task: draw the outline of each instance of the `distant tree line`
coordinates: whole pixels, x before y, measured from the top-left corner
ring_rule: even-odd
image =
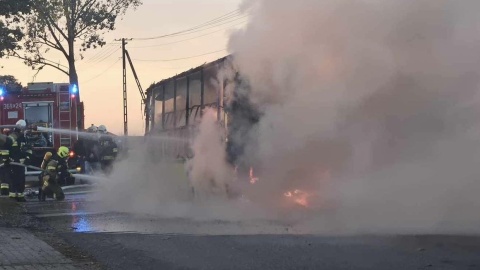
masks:
[[[5,86],[6,88],[5,90],[8,92],[17,92],[21,91],[23,87],[21,83],[19,83],[17,79],[14,76],[10,75],[0,75],[0,84],[1,86]]]

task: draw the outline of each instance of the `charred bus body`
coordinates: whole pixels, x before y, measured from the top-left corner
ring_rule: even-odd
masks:
[[[257,201],[287,209],[307,208],[320,202],[318,194],[313,191],[310,186],[287,179],[278,179],[283,183],[273,193],[266,196],[256,192],[256,183],[262,179],[262,162],[256,158],[258,131],[257,127],[263,114],[261,110],[251,100],[251,88],[248,81],[232,66],[231,57],[226,57],[198,67],[152,85],[147,90],[147,97],[148,103],[146,109],[148,114],[146,126],[146,138],[157,136],[168,139],[154,140],[148,146],[150,151],[149,156],[154,160],[163,159],[184,160],[192,157],[191,145],[198,131],[198,121],[202,116],[203,109],[210,108],[216,110],[217,122],[223,129],[225,133],[224,147],[227,161],[234,168],[237,181],[232,186],[226,185],[225,190],[228,198],[242,198],[244,192],[250,196],[249,200]],[[194,197],[196,188],[190,182]],[[295,170],[288,174],[295,175]],[[250,194],[249,190],[255,191]],[[213,184],[214,188],[219,187]]]
[[[151,85],[147,90],[147,112],[146,135],[163,135],[181,139],[174,141],[160,141],[155,147],[154,155],[162,159],[191,158],[193,153],[189,146],[195,135],[199,119],[203,116],[204,109],[209,108],[216,110],[218,123],[223,129],[225,133],[225,149],[229,163],[238,168],[238,171],[248,173],[250,166],[247,161],[240,159],[244,152],[247,145],[250,141],[246,139],[249,132],[259,120],[261,114],[250,102],[248,94],[249,89],[248,84],[234,68],[232,64],[232,56],[227,56]]]

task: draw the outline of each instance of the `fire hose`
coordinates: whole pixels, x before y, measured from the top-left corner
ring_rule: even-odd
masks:
[[[34,170],[46,172],[47,171],[43,169],[38,167],[24,164],[16,162],[10,162],[9,164],[13,165],[20,166],[32,169]],[[4,167],[5,166],[4,162],[3,164],[0,164],[0,167]]]
[[[106,182],[111,179],[101,177],[85,175],[75,175],[75,179],[90,181],[95,182],[102,182],[100,181]],[[9,164],[11,165],[20,166],[43,172],[47,172],[47,171],[39,167],[24,164],[16,162],[10,162]],[[69,189],[81,187],[85,187],[87,185],[73,185],[71,186],[63,187],[64,190]],[[6,165],[4,164],[0,164],[0,167],[4,167]]]
[[[76,178],[86,180],[95,180],[100,181],[98,180],[107,181],[110,180],[107,178],[95,176],[83,175],[76,174],[75,177]],[[12,165],[20,166],[43,172],[47,172],[47,170],[45,170],[39,167],[28,165],[22,163],[14,162],[13,162],[8,163]],[[5,164],[0,164],[0,168],[1,167],[5,166]]]

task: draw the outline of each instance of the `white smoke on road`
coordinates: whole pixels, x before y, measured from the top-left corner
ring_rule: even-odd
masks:
[[[480,161],[480,98],[478,94],[480,73],[480,2],[473,0],[355,0],[304,0],[298,1],[260,0],[244,2],[251,12],[251,20],[245,29],[234,34],[230,41],[230,50],[235,53],[235,64],[251,86],[250,98],[263,115],[255,129],[258,146],[245,155],[261,161],[261,179],[251,196],[261,202],[276,200],[276,196],[291,188],[303,188],[319,194],[321,201],[311,207],[321,210],[327,200],[333,210],[321,218],[322,222],[306,222],[306,229],[322,231],[333,228],[350,232],[480,232],[480,195],[480,171],[477,165]]]
[[[161,215],[172,217],[185,216],[190,210],[187,202],[189,201],[189,184],[185,174],[184,163],[173,160],[167,160],[160,162],[159,157],[161,153],[158,146],[165,142],[172,143],[172,140],[165,138],[148,138],[148,141],[141,141],[128,138],[129,153],[127,157],[117,162],[112,173],[109,177],[111,180],[104,187],[93,196],[100,201],[94,206],[104,210],[131,213]]]
[[[181,159],[172,159],[172,155],[162,153],[169,149],[161,146],[188,145],[176,136],[154,136],[139,140],[128,138],[128,155],[123,159],[117,162],[111,175],[107,179],[99,178],[100,189],[93,194],[93,198],[97,203],[93,205],[95,211],[112,211],[137,215],[166,218],[188,218],[198,221],[225,220],[236,221],[248,219],[257,219],[266,217],[265,213],[251,208],[251,205],[229,200],[227,196],[227,190],[230,186],[234,177],[233,169],[226,161],[222,129],[218,124],[216,111],[212,109],[206,109],[201,122],[198,126],[197,135],[191,145],[194,156],[185,162]]]

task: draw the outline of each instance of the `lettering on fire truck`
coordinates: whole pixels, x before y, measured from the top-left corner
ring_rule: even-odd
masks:
[[[22,103],[8,103],[3,105],[3,109],[21,109],[23,108]]]

